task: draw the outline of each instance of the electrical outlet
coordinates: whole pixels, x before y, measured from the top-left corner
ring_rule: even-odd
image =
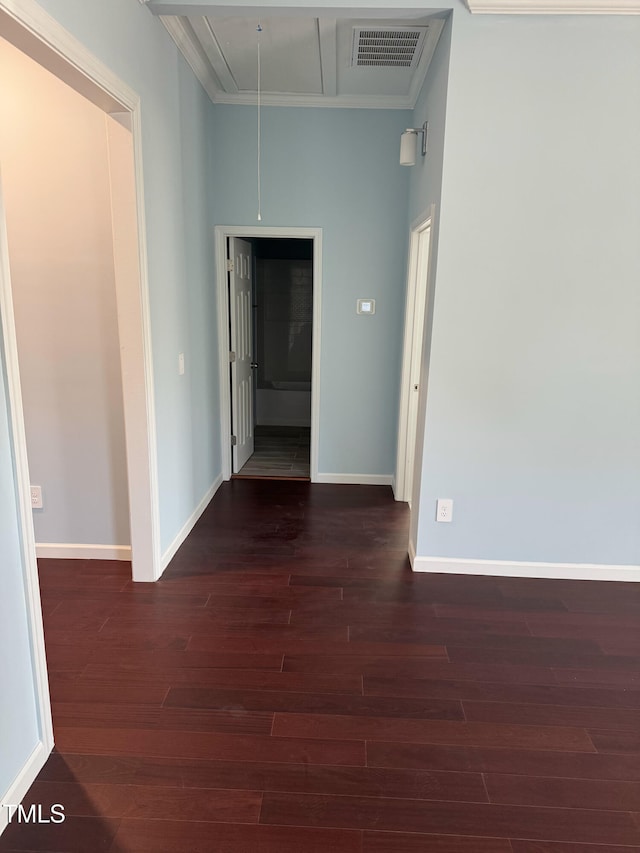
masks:
[[[447,523],[452,522],[453,512],[453,499],[438,499],[437,503],[436,520],[438,522],[445,522]]]
[[[31,485],[30,489],[31,495],[31,504],[33,509],[43,509],[42,490],[41,486],[37,485]]]
[[[182,376],[185,372],[185,360],[184,353],[178,353],[178,374]]]

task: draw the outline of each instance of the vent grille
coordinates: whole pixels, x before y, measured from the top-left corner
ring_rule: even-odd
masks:
[[[427,27],[363,28],[355,27],[353,32],[352,67],[381,67],[414,68],[421,57]]]

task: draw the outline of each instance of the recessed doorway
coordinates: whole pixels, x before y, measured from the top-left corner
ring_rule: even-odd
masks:
[[[216,230],[216,249],[218,261],[218,302],[221,360],[221,391],[223,476],[304,479],[314,481],[317,475],[317,459],[319,411],[320,295],[321,229],[291,228],[226,228],[220,225]]]

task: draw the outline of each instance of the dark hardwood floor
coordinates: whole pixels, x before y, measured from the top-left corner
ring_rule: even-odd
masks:
[[[405,555],[408,513],[387,488],[316,485],[293,481],[235,480],[223,486],[157,585],[132,584],[127,563],[42,560],[41,583],[57,747],[24,802],[65,805],[64,824],[11,824],[0,840],[0,851],[52,851],[68,853],[469,853],[629,853],[640,850],[640,599],[635,585],[412,574]]]

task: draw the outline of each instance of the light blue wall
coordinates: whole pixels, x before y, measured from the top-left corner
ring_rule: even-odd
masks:
[[[391,475],[395,468],[398,387],[401,352],[405,282],[408,169],[399,166],[399,137],[410,118],[409,112],[271,107],[262,110],[262,224],[266,226],[306,226],[323,228],[322,332],[319,472]],[[215,224],[256,226],[256,110],[250,107],[219,105],[214,107],[212,136],[215,155],[213,193]],[[376,313],[372,318],[356,315],[356,300],[360,297],[376,298]]]
[[[144,6],[132,0],[42,0],[41,5],[102,61],[141,96],[144,169],[154,372],[157,418],[161,537],[163,551],[171,542],[220,472],[215,349],[215,309],[212,297],[213,267],[206,182],[208,173],[208,142],[209,100],[161,24]],[[186,374],[179,377],[176,360],[180,351],[185,352]]]
[[[411,168],[409,210],[410,224],[416,224],[428,216],[432,217],[428,290],[428,300],[425,315],[423,350],[417,430],[417,436],[424,435],[431,338],[431,324],[437,275],[437,264],[444,152],[449,64],[451,44],[452,16],[448,16],[429,68],[428,74],[413,111],[412,127],[421,127],[425,121],[429,122],[427,152],[424,157],[418,157],[415,165]],[[418,476],[414,475],[410,538],[412,548],[416,548],[418,526],[420,517],[419,502],[423,456],[423,443],[417,440],[414,462]]]
[[[473,17],[461,12],[454,19],[445,144],[444,175],[420,513],[418,551],[420,555],[532,561],[636,564],[640,562],[640,367],[640,51],[640,19],[605,17]],[[436,497],[454,498],[454,523],[446,525],[434,523]]]
[[[435,305],[418,549],[424,555],[501,559],[635,563],[639,562],[640,436],[638,297],[640,203],[638,90],[640,82],[637,18],[472,17],[455,3]],[[212,301],[200,312],[210,260],[202,229],[209,210],[220,224],[254,224],[253,185],[254,116],[251,109],[219,106],[213,110],[213,185],[208,201],[196,180],[207,151],[197,135],[207,120],[208,103],[159,23],[132,0],[42,0],[42,5],[142,95],[154,354],[158,415],[162,540],[167,545],[219,470],[215,411],[216,372],[202,356],[213,351],[215,316]],[[399,345],[392,342],[401,325],[407,209],[402,200],[409,171],[397,166],[397,138],[407,114],[265,108],[264,224],[317,225],[325,228],[325,280],[323,377],[320,469],[388,474],[393,468]],[[378,297],[380,313],[371,322],[354,316],[352,303],[358,294]],[[437,496],[455,498],[455,522],[444,527],[431,521]],[[175,370],[176,354],[183,348],[195,373],[180,380]],[[412,193],[411,212],[426,208],[428,188],[423,199]],[[349,443],[349,430],[366,440]]]
[[[3,795],[14,781],[40,739],[34,683],[34,667],[31,653],[25,594],[24,567],[19,536],[14,467],[11,450],[8,405],[4,368],[0,372],[0,621],[0,682],[3,700],[0,704],[0,803],[4,802]]]
[[[417,158],[416,166],[410,167],[410,189],[409,208],[410,222],[428,212],[430,204],[436,204],[436,215],[440,206],[444,153],[445,125],[449,67],[449,57],[451,48],[452,16],[448,15],[430,65],[426,79],[417,100],[412,119],[412,127],[421,127],[426,119],[429,123],[427,156]],[[437,240],[432,239],[432,243],[437,247]]]

